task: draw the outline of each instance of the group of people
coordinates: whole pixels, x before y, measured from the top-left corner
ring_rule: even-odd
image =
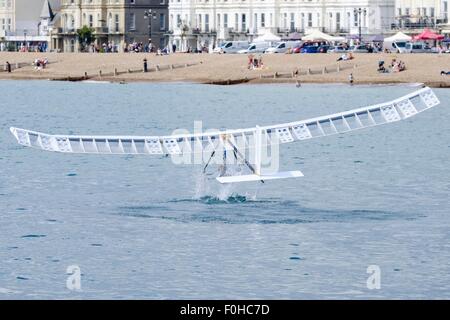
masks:
[[[98,44],[91,44],[89,47],[89,52],[94,53],[112,53],[119,52],[118,47],[114,42],[111,41],[107,43],[103,43],[100,47]]]
[[[260,54],[258,57],[254,57],[254,56],[255,55],[252,54],[248,55],[248,69],[250,69],[250,70],[263,68],[264,66],[262,59],[262,57]]]
[[[379,61],[377,71],[380,73],[401,72],[405,70],[406,70],[406,64],[402,61],[395,58],[391,60],[391,62],[387,69],[385,66],[385,62],[383,61]]]
[[[38,59],[40,58],[34,60],[33,65],[37,71],[38,70],[45,69],[48,63],[49,63],[47,58]]]

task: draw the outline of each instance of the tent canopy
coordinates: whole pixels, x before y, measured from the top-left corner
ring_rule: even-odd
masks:
[[[372,35],[362,38],[366,41],[371,42],[382,42],[384,41],[384,37],[381,35]]]
[[[403,41],[409,41],[413,38],[401,32],[398,32],[398,33],[390,37],[385,38],[384,41],[388,42]]]
[[[414,40],[443,40],[444,38],[444,36],[433,32],[429,29],[425,29],[422,33],[414,37]]]
[[[269,31],[267,31],[262,35],[254,39],[253,42],[271,42],[280,41],[281,39],[281,38],[275,35]]]
[[[343,41],[346,39],[343,37],[336,37],[329,35],[317,30],[316,30],[311,33],[303,37],[302,36],[302,40],[307,41],[321,41],[319,40],[326,41]]]
[[[289,40],[301,40],[301,38],[302,38],[300,33],[296,32],[292,32],[292,34],[291,32],[287,38]]]

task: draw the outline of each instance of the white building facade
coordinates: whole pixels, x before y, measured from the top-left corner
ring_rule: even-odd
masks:
[[[399,28],[404,29],[420,29],[427,27],[438,29],[442,26],[445,26],[449,21],[449,6],[450,0],[396,0],[396,22]]]
[[[269,0],[169,0],[169,25],[170,41],[176,44],[178,49],[185,51],[188,47],[195,48],[206,46],[212,48],[225,40],[250,40],[268,31],[283,37],[294,32],[305,34],[315,29],[332,34],[354,34],[373,35],[389,33],[395,21],[395,0]]]

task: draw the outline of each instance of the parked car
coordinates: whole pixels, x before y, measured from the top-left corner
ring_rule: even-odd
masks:
[[[302,44],[296,46],[292,49],[292,53],[296,54],[300,53],[303,46]]]
[[[240,50],[248,48],[249,44],[248,41],[226,41],[221,45],[213,50],[214,53],[236,53]]]
[[[330,53],[346,53],[348,51],[347,48],[346,48],[342,46],[333,46],[329,48],[327,52]]]
[[[277,43],[275,46],[274,46],[266,50],[265,53],[286,53],[289,49],[293,49],[295,47],[300,44],[300,41],[285,41]]]
[[[318,46],[310,45],[309,46],[305,46],[301,49],[301,53],[317,53],[318,51],[319,46],[318,48]]]
[[[251,43],[248,48],[237,51],[241,54],[258,53],[262,53],[270,47],[270,46],[268,42],[258,42],[254,43]]]
[[[327,53],[327,52],[331,46],[329,45],[322,45],[318,47],[318,52],[321,53]]]
[[[426,43],[422,42],[408,42],[407,44],[406,42],[405,51],[407,53],[428,53],[433,51],[431,49]]]
[[[364,45],[356,45],[352,46],[349,48],[349,52],[358,53],[368,53],[369,51],[369,50],[368,46],[363,44]]]

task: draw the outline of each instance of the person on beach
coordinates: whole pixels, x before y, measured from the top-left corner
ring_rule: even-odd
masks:
[[[11,65],[7,60],[6,62],[6,68],[8,73],[11,73]]]
[[[143,67],[144,73],[147,73],[148,71],[148,67],[147,60],[145,57],[143,60]]]
[[[450,71],[441,71],[440,75],[450,75]]]
[[[352,73],[350,73],[349,77],[349,81],[350,85],[353,85],[354,83],[354,78]]]
[[[248,57],[248,69],[252,69],[253,67],[253,58],[254,58],[253,54],[249,54]]]
[[[351,52],[347,54],[348,53],[346,53],[340,56],[337,60],[338,61],[345,61],[354,59],[353,55]]]

